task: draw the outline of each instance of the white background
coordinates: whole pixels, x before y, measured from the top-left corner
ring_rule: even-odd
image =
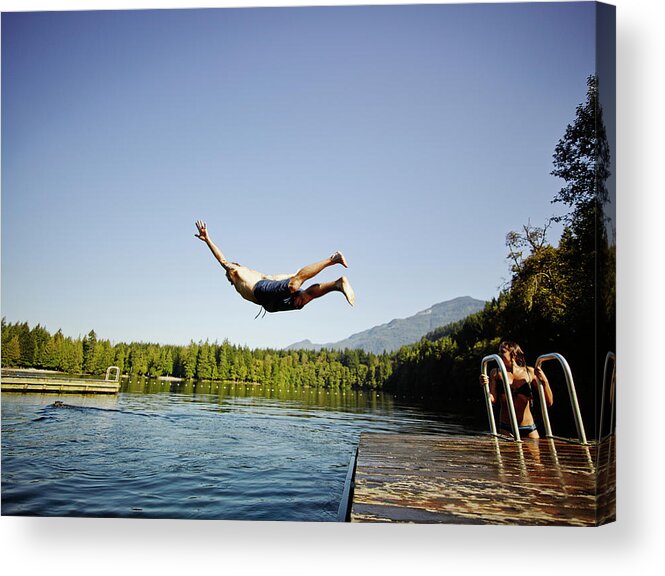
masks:
[[[660,392],[664,384],[661,373],[663,301],[662,281],[663,187],[658,185],[663,168],[663,48],[662,11],[655,0],[615,0],[617,14],[618,304],[619,409],[618,420],[618,522],[599,529],[503,527],[474,527],[443,525],[359,525],[186,521],[0,518],[0,571],[13,575],[45,573],[52,575],[139,573],[177,574],[206,572],[236,574],[393,574],[414,573],[529,574],[644,573],[664,573],[662,522],[665,512],[661,490],[665,446],[660,407],[664,405]],[[22,10],[230,6],[248,6],[249,2],[138,1],[41,2],[0,0],[2,11]],[[304,5],[304,3],[262,1],[253,5]]]

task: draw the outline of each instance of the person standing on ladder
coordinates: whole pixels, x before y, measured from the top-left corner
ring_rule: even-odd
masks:
[[[537,391],[538,382],[542,383],[546,402],[549,408],[554,402],[553,394],[547,378],[540,367],[534,368],[527,366],[524,353],[517,343],[508,341],[500,342],[498,353],[505,365],[509,381],[506,385],[502,380],[501,371],[495,368],[491,372],[489,376],[481,374],[479,383],[483,386],[489,384],[490,394],[490,400],[493,404],[500,399],[500,429],[508,433],[512,433],[506,396],[506,388],[512,394],[520,436],[537,439],[539,436],[532,412],[533,399]]]

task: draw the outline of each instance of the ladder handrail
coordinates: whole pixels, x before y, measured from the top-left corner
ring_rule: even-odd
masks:
[[[571,370],[566,360],[561,354],[555,353],[548,353],[538,357],[535,364],[535,370],[543,363],[550,360],[558,360],[563,369],[565,377],[579,439],[582,444],[588,444],[579,406],[576,392]],[[538,386],[542,415],[546,430],[546,436],[553,437],[547,407],[545,400],[543,384],[539,380]]]
[[[116,366],[109,366],[106,372],[105,381],[114,382],[119,382],[120,372],[120,368]],[[115,370],[115,376],[113,380],[110,379],[110,374],[112,370]]]
[[[598,441],[602,440],[602,429],[604,417],[604,405],[607,370],[610,359],[613,361],[613,367],[610,382],[610,428],[608,434],[609,436],[613,430],[615,412],[614,407],[615,394],[616,372],[616,357],[613,352],[609,351],[606,356],[604,365],[601,395],[600,416],[598,434]]]
[[[497,354],[491,354],[483,358],[481,364],[481,373],[487,377],[487,364],[491,361],[495,361],[498,365],[503,377],[504,389],[508,392],[510,388],[506,367],[501,357]],[[521,442],[521,439],[513,401],[512,394],[506,393],[506,397],[511,425],[515,441]],[[498,437],[495,420],[490,398],[489,384],[483,385],[491,433]]]

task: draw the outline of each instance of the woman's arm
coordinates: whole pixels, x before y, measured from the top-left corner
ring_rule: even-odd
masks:
[[[489,384],[490,388],[490,398],[494,404],[496,403],[497,395],[497,380],[498,370],[495,368],[490,371],[490,380]]]
[[[546,403],[548,407],[553,405],[553,393],[548,381],[548,380],[543,371],[539,366],[535,369],[531,369],[533,373],[532,375],[535,376],[536,381],[542,384],[544,392],[545,398]]]
[[[480,376],[480,384],[482,385],[489,384],[490,398],[491,403],[496,403],[496,369],[492,369],[489,376],[482,374]]]

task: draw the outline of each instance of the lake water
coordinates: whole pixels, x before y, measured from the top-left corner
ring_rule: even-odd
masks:
[[[17,515],[313,521],[335,521],[352,453],[362,432],[441,434],[477,433],[457,416],[428,414],[421,409],[398,402],[391,395],[367,391],[336,391],[237,384],[176,384],[141,380],[123,384],[123,391],[114,397],[2,394],[2,515]],[[53,406],[55,401],[66,403],[64,407]]]

